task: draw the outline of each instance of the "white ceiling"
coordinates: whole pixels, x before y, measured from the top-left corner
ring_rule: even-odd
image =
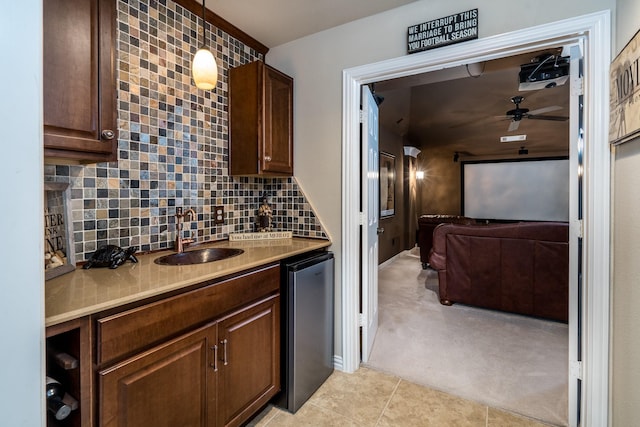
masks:
[[[206,4],[207,8],[265,45],[270,48],[280,45],[305,36],[410,3],[417,0],[258,0],[209,0]]]

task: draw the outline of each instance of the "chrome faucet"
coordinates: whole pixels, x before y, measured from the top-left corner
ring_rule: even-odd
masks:
[[[177,207],[175,216],[176,218],[176,237],[175,248],[178,253],[182,253],[184,251],[184,247],[194,242],[194,238],[182,238],[183,221],[185,217],[190,217],[192,221],[197,218],[195,211],[191,208],[187,210],[183,213],[182,207]]]

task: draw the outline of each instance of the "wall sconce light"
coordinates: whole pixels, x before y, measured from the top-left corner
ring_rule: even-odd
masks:
[[[453,162],[458,162],[459,160],[459,153],[457,152],[455,152],[453,158]]]
[[[416,179],[420,180],[424,179],[424,171],[416,171]]]
[[[409,156],[415,158],[417,158],[418,154],[422,151],[417,148],[412,146],[405,146],[403,147],[404,151],[404,154],[405,156]]]
[[[218,70],[216,61],[211,51],[206,47],[207,41],[206,31],[205,6],[205,0],[203,0],[202,20],[203,22],[203,43],[194,56],[192,63],[192,74],[196,87],[201,89],[210,90],[215,88],[217,82]]]

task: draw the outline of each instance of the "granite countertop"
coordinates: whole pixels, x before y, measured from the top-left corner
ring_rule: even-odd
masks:
[[[45,326],[51,326],[154,296],[271,263],[299,254],[331,246],[331,241],[316,239],[292,238],[287,239],[248,241],[223,241],[199,245],[192,249],[208,247],[229,247],[243,249],[244,253],[230,258],[203,264],[184,266],[164,266],[155,264],[154,259],[174,252],[166,251],[142,255],[137,255],[138,263],[127,262],[116,269],[96,268],[85,270],[78,268],[74,271],[45,282]]]

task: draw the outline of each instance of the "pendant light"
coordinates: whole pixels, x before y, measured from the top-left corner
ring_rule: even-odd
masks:
[[[216,61],[211,51],[206,47],[207,39],[206,33],[205,4],[205,0],[203,0],[202,21],[203,19],[203,43],[194,56],[192,63],[192,76],[197,87],[201,89],[210,90],[215,88],[217,82],[218,70]]]

